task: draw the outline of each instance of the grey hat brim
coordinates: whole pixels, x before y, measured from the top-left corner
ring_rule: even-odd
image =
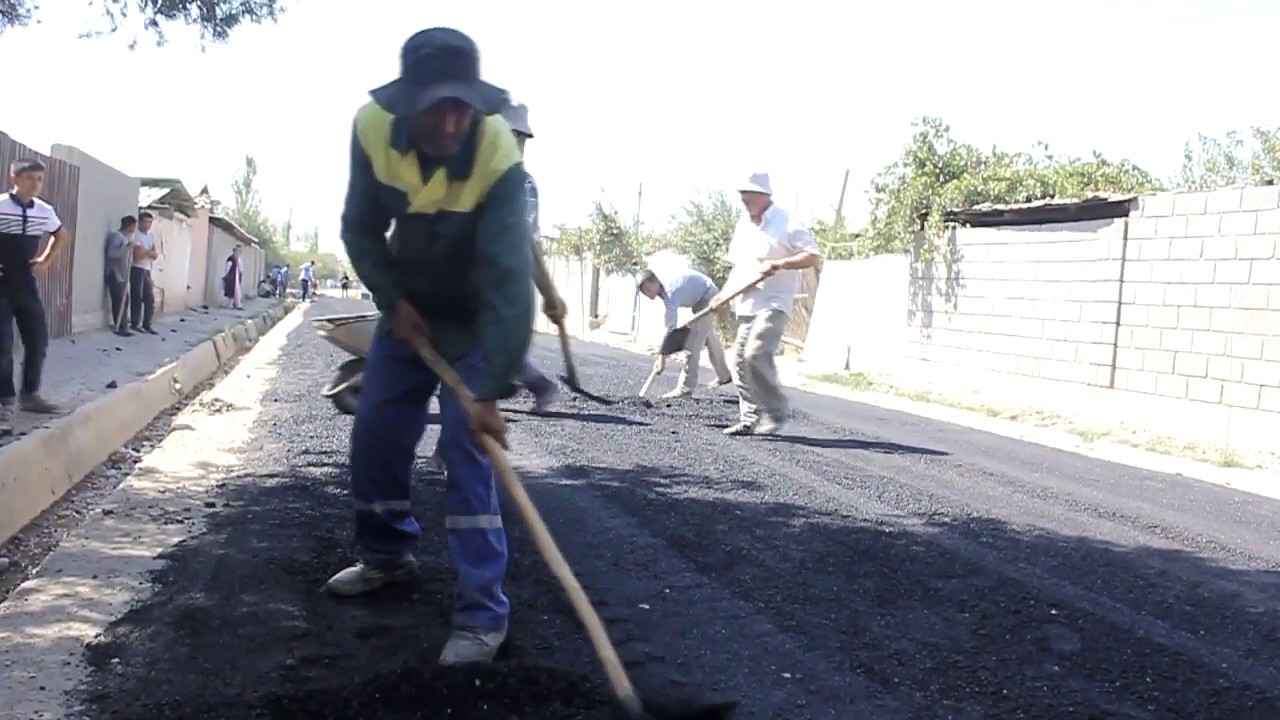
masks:
[[[401,77],[374,90],[368,93],[378,105],[391,114],[398,117],[417,115],[441,100],[448,98],[458,99],[486,115],[498,113],[508,103],[508,93],[504,90],[481,80],[439,83],[428,86],[414,85]]]

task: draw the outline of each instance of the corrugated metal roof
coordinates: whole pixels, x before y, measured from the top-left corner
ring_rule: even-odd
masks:
[[[138,205],[141,208],[151,207],[170,193],[168,188],[145,186],[140,187]]]
[[[140,178],[139,208],[156,207],[167,207],[182,213],[189,217],[194,217],[196,213],[196,203],[181,181],[176,179],[166,178]]]
[[[948,210],[944,214],[944,221],[963,225],[986,227],[1048,224],[1128,217],[1130,203],[1139,196],[1134,194],[1099,193],[1082,198],[1061,199],[1053,198],[1026,203],[1006,204],[985,203],[968,208]]]
[[[231,235],[240,242],[256,247],[260,246],[258,239],[246,232],[232,220],[224,216],[216,214],[210,214],[209,219],[210,223]]]

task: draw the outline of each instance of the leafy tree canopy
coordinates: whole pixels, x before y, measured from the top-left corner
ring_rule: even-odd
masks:
[[[1238,132],[1228,132],[1221,139],[1199,134],[1195,143],[1189,142],[1184,147],[1182,170],[1170,181],[1174,186],[1191,190],[1204,190],[1240,184],[1258,185],[1271,184],[1280,180],[1280,128],[1253,127],[1245,137]]]
[[[164,26],[174,23],[180,23],[197,28],[201,42],[225,43],[233,30],[244,24],[258,24],[275,21],[284,10],[283,0],[90,0],[89,5],[100,7],[107,29],[86,31],[81,37],[99,36],[115,33],[131,18],[140,18],[143,29],[153,35],[158,45],[165,42]],[[0,0],[0,34],[11,28],[28,26],[32,21],[39,23],[43,8],[33,0]],[[129,46],[136,45],[136,38]]]
[[[1089,158],[1057,158],[1041,143],[1031,152],[1008,152],[993,148],[987,151],[952,138],[950,127],[938,118],[926,117],[915,122],[916,131],[899,160],[888,166],[873,181],[871,191],[871,218],[858,246],[859,255],[906,251],[918,230],[940,231],[944,211],[986,203],[1009,204],[1056,198],[1079,198],[1098,193],[1140,193],[1161,189],[1162,185],[1151,174],[1126,160],[1112,162],[1096,152]]]

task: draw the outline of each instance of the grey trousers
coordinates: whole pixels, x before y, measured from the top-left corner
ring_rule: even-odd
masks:
[[[781,420],[787,414],[788,404],[779,382],[774,356],[778,349],[788,318],[781,310],[768,310],[752,316],[740,316],[738,329],[734,345],[734,358],[736,369],[735,384],[738,390],[741,421],[753,425],[760,420],[762,412],[774,420]]]

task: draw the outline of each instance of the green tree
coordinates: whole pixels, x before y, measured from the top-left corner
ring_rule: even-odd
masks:
[[[924,117],[913,124],[918,129],[898,160],[884,169],[872,182],[871,217],[858,249],[865,254],[906,251],[918,230],[937,232],[942,228],[944,211],[987,203],[1004,204],[1029,202],[1054,198],[1079,198],[1098,193],[1138,193],[1161,189],[1161,183],[1144,170],[1126,160],[1115,162],[1095,153],[1089,158],[1056,158],[1043,143],[1036,146],[1033,152],[1007,152],[992,148],[989,152],[952,138],[950,127],[938,118]]]
[[[724,192],[712,192],[690,199],[674,219],[674,224],[663,243],[679,254],[688,258],[693,267],[707,274],[719,285],[723,285],[731,269],[727,254],[736,224],[741,213],[740,205],[732,200]]]
[[[304,232],[299,239],[298,246],[305,252],[313,255],[319,253],[319,233],[318,229],[313,229]]]
[[[132,17],[140,18],[144,29],[153,35],[158,45],[165,43],[164,26],[176,23],[181,23],[198,30],[201,43],[212,42],[217,43],[226,42],[232,31],[242,25],[275,22],[284,9],[282,0],[103,0],[89,4],[100,4],[106,28],[86,31],[81,37],[96,37],[115,33]],[[40,22],[39,13],[44,9],[34,0],[0,0],[0,35],[9,28],[26,26],[33,21]],[[136,37],[130,44],[131,49],[137,45]]]
[[[585,228],[561,228],[560,236],[551,249],[557,254],[566,256],[587,257],[606,274],[630,274],[640,269],[646,255],[654,245],[655,239],[623,224],[616,209],[601,201],[596,201]]]
[[[813,221],[810,228],[822,251],[824,260],[843,260],[852,259],[858,256],[859,238],[858,234],[849,230],[842,216],[837,224],[819,219]]]
[[[277,241],[279,230],[267,217],[261,206],[261,198],[255,184],[258,173],[257,161],[250,155],[246,155],[240,173],[232,183],[233,202],[230,208],[222,208],[226,215],[248,233],[258,239],[267,257],[267,263],[272,264],[281,262],[284,257],[283,250]]]
[[[1280,181],[1280,128],[1255,127],[1250,129],[1247,138],[1234,130],[1219,138],[1199,134],[1195,143],[1188,142],[1184,147],[1183,164],[1180,173],[1171,180],[1172,184],[1181,188],[1195,190],[1206,190],[1238,184],[1262,185]]]

